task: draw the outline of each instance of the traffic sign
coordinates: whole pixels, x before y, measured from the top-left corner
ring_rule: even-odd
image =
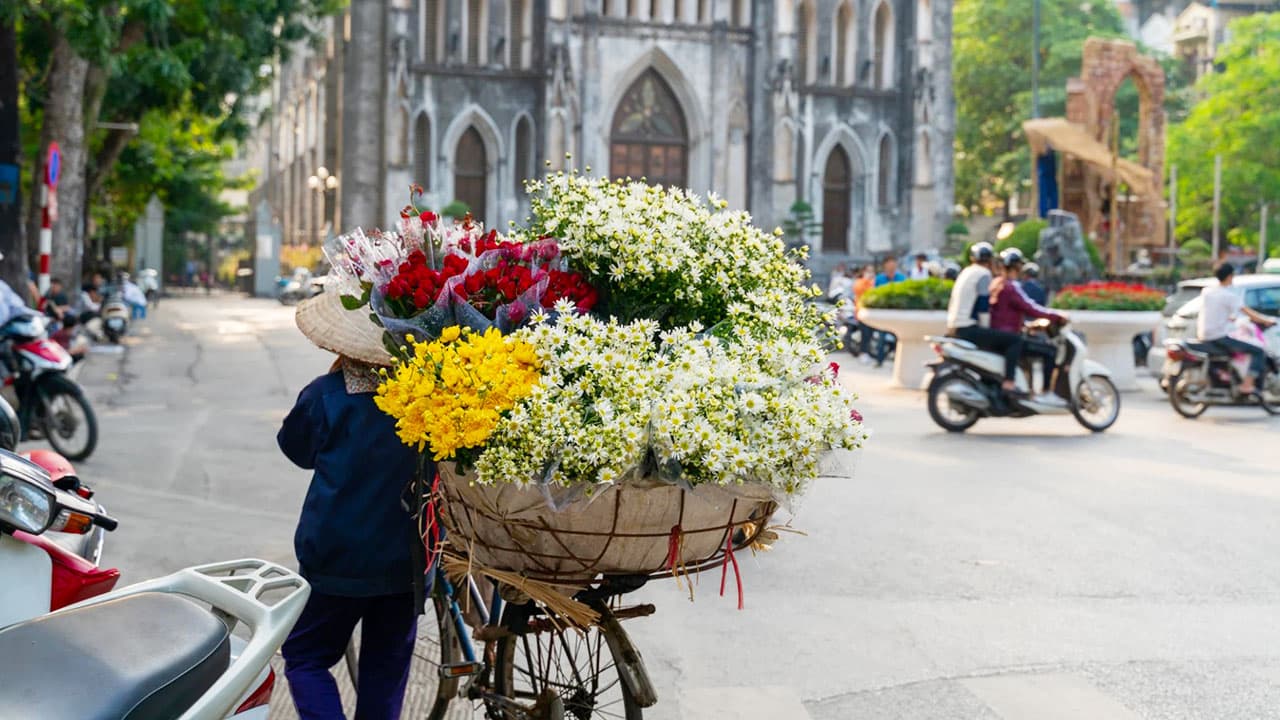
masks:
[[[60,173],[61,156],[59,147],[56,142],[52,142],[49,147],[46,162],[46,181],[50,188],[56,188],[59,179]]]

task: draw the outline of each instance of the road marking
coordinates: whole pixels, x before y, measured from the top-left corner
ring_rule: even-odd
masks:
[[[692,688],[681,692],[679,717],[683,720],[719,720],[723,718],[767,718],[771,720],[811,720],[800,699],[793,689],[780,686],[751,686],[745,687]]]
[[[985,703],[1004,720],[1129,720],[1139,720],[1139,716],[1080,677],[1067,674],[1048,673],[1007,675],[967,679],[959,682]]]

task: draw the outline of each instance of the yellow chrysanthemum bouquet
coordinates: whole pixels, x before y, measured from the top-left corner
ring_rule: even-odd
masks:
[[[398,435],[404,443],[424,451],[429,449],[434,460],[473,461],[506,412],[530,394],[538,380],[540,363],[532,345],[512,336],[503,336],[495,327],[479,333],[456,325],[444,329],[439,339],[429,342],[415,342],[411,335],[412,351],[393,371],[385,372],[375,400],[379,408],[396,419]]]

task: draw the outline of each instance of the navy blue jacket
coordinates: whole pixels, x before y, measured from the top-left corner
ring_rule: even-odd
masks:
[[[412,518],[401,506],[401,495],[417,468],[417,452],[398,441],[394,420],[376,408],[372,393],[348,394],[341,370],[319,377],[303,389],[278,434],[278,444],[286,456],[300,467],[314,471],[295,536],[295,549],[301,573],[318,593],[351,597],[363,597],[412,591],[411,545],[416,535]]]
[[[1043,286],[1035,279],[1028,279],[1021,282],[1022,289],[1028,298],[1038,304],[1048,306],[1048,298],[1047,293]]]

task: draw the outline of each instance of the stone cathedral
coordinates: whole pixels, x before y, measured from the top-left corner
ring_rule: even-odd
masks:
[[[405,201],[410,182],[422,184],[433,207],[460,200],[488,224],[502,227],[528,212],[521,183],[550,169],[575,169],[715,192],[736,208],[749,209],[764,228],[782,223],[798,200],[811,205],[816,223],[809,240],[819,276],[836,262],[941,246],[953,205],[950,1],[942,0],[354,0],[345,14],[326,23],[320,41],[305,44],[279,69],[269,102],[274,109],[251,150],[262,177],[254,200],[266,199],[288,242],[312,242],[335,229],[390,224]],[[313,180],[319,167],[338,178],[327,186]]]

